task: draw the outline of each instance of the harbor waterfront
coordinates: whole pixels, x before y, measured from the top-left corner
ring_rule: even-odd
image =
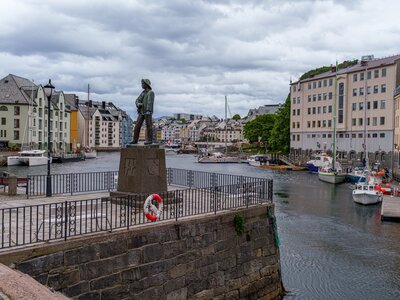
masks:
[[[274,179],[274,199],[279,234],[281,243],[280,247],[283,283],[288,293],[286,299],[400,299],[400,242],[400,223],[380,222],[380,205],[370,206],[360,206],[353,202],[349,184],[333,185],[319,181],[317,176],[306,172],[296,172],[264,169],[250,166],[246,164],[198,164],[195,155],[171,155],[166,157],[167,167],[259,177],[265,177]],[[51,170],[53,174],[117,170],[119,163],[119,153],[98,153],[98,159],[57,165],[53,164]],[[46,173],[46,166],[26,167],[0,167],[0,172],[7,172],[22,176]]]

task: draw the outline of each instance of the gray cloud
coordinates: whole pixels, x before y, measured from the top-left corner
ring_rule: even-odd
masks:
[[[134,100],[140,92],[140,78],[148,78],[152,80],[156,96],[155,114],[159,116],[180,112],[224,116],[224,96],[227,95],[232,114],[245,115],[250,108],[265,104],[284,102],[289,90],[288,86],[290,79],[296,80],[302,73],[319,66],[332,64],[336,61],[358,58],[366,54],[373,54],[377,57],[397,54],[400,40],[400,25],[396,21],[400,3],[388,0],[377,1],[369,0],[347,1],[341,0],[319,1],[270,1],[210,0],[196,1],[174,0],[165,1],[147,0],[128,1],[32,0],[4,0],[0,13],[0,77],[11,73],[35,80],[37,84],[46,83],[49,77],[59,90],[77,93],[82,99],[86,99],[87,84],[91,84],[91,97],[96,100],[112,101],[135,117]]]

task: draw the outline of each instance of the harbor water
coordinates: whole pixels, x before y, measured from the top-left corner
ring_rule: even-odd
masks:
[[[250,176],[272,178],[274,182],[274,198],[278,228],[281,243],[280,250],[283,282],[288,293],[284,299],[400,299],[400,223],[380,222],[380,205],[362,206],[355,204],[352,200],[350,184],[333,185],[319,181],[317,177],[307,172],[279,171],[258,168],[243,164],[200,164],[194,155],[171,155],[167,157],[167,167]],[[51,173],[71,173],[119,170],[119,153],[98,153],[97,159],[61,164],[52,164]],[[6,171],[21,176],[29,174],[46,174],[47,166],[33,167],[15,167],[1,167],[0,172]]]

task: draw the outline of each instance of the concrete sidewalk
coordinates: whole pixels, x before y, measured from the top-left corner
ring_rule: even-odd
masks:
[[[101,198],[110,196],[110,192],[105,192],[89,193],[73,195],[58,195],[50,197],[41,196],[35,197],[27,198],[25,194],[18,194],[15,196],[9,196],[7,192],[0,191],[0,209],[9,208],[21,207],[35,205],[63,202],[68,201],[83,200]]]

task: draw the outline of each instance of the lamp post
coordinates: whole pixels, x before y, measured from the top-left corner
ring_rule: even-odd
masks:
[[[48,154],[47,167],[46,190],[46,197],[51,197],[52,195],[52,191],[51,172],[50,168],[51,158],[50,154],[51,146],[51,115],[50,109],[51,107],[51,98],[54,88],[54,87],[51,83],[51,79],[49,79],[49,83],[44,86],[44,92],[47,98],[48,104],[47,110],[48,114],[48,126],[47,130],[48,134],[47,145]]]

